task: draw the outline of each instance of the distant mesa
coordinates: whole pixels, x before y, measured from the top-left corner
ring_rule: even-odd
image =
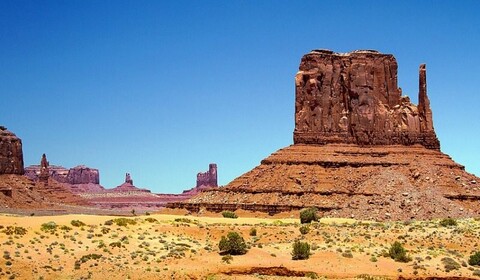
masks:
[[[97,192],[105,190],[100,184],[100,177],[98,169],[88,167],[84,165],[79,165],[70,169],[60,166],[50,165],[46,160],[45,153],[42,157],[40,165],[31,165],[25,168],[25,175],[32,180],[45,182],[45,178],[47,177],[59,183],[61,183],[75,193],[88,192]],[[49,167],[45,168],[45,162],[46,162]]]
[[[24,165],[23,158],[22,141],[15,134],[7,130],[5,126],[0,126],[0,174],[16,174],[20,175],[24,174]]]
[[[299,70],[295,77],[295,128],[293,134],[293,145],[279,150],[262,161],[260,165],[237,178],[224,187],[204,190],[187,201],[167,204],[171,208],[184,208],[194,212],[203,209],[211,211],[235,210],[240,209],[266,212],[271,214],[311,207],[317,207],[323,216],[381,220],[427,219],[445,217],[471,217],[480,215],[480,189],[477,185],[480,179],[466,172],[462,166],[440,151],[440,143],[434,131],[432,112],[427,94],[426,79],[426,66],[422,63],[419,70],[419,105],[412,104],[407,96],[403,96],[397,84],[397,62],[393,55],[370,50],[355,51],[350,53],[337,53],[327,50],[314,50],[301,58]]]

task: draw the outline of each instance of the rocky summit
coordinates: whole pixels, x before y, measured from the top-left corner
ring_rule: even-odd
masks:
[[[393,55],[380,53],[376,51],[356,51],[349,53],[336,53],[325,50],[315,50],[303,56],[295,81],[296,90],[294,144],[279,150],[263,160],[259,166],[235,179],[223,188],[205,190],[186,202],[172,203],[167,206],[174,208],[185,208],[192,211],[203,209],[212,211],[235,210],[240,209],[267,212],[271,214],[310,207],[318,207],[323,216],[381,220],[399,220],[478,216],[480,212],[480,193],[479,178],[466,172],[462,166],[440,151],[440,144],[434,130],[432,112],[427,94],[426,79],[426,66],[422,64],[419,71],[419,105],[412,104],[407,96],[403,96],[397,84],[397,63]]]

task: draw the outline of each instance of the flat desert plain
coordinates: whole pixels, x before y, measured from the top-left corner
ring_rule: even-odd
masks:
[[[123,217],[87,215],[25,216],[0,215],[0,245],[2,256],[0,260],[0,279],[238,279],[380,279],[417,278],[431,276],[455,279],[480,278],[480,267],[468,265],[468,259],[473,252],[480,249],[480,221],[473,219],[458,220],[455,226],[441,226],[439,221],[375,222],[324,218],[301,229],[298,212],[276,217],[253,217],[254,213],[238,212],[238,219],[225,218],[219,213],[209,213],[197,216],[178,212],[174,214],[161,213],[142,216]],[[218,243],[222,237],[233,231],[241,234],[247,245],[248,253],[230,258],[220,255]],[[411,261],[404,263],[395,261],[388,256],[389,249],[396,240],[402,243],[407,250]],[[292,245],[297,239],[310,244],[311,254],[308,260],[292,260]]]

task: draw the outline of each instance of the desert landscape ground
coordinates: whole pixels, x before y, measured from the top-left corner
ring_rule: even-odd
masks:
[[[439,220],[400,222],[364,222],[352,219],[324,218],[307,226],[308,230],[302,232],[298,212],[291,212],[268,218],[264,214],[238,211],[236,219],[225,218],[219,213],[204,213],[193,216],[178,210],[174,213],[170,212],[128,217],[87,215],[28,216],[0,215],[0,238],[3,257],[0,263],[0,278],[5,279],[285,279],[388,279],[434,277],[428,279],[464,279],[480,277],[480,267],[468,265],[468,258],[479,245],[480,231],[480,219],[462,219],[452,226],[442,226]],[[246,254],[227,258],[219,254],[219,240],[230,231],[238,232],[244,239],[248,250]],[[311,257],[306,260],[292,260],[292,244],[297,240],[307,241],[311,246]],[[390,246],[396,241],[404,244],[411,261],[404,263],[395,261],[387,256]]]

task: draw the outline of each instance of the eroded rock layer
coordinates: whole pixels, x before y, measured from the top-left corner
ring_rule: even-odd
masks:
[[[305,144],[348,143],[362,145],[408,145],[419,144],[431,149],[439,149],[440,145],[433,128],[432,113],[426,90],[426,68],[424,64],[420,65],[419,78],[419,106],[412,104],[407,96],[402,96],[401,90],[397,84],[397,62],[393,55],[380,53],[375,51],[357,51],[350,53],[342,54],[324,50],[315,50],[303,56],[295,81],[296,90],[294,144]]]
[[[425,219],[439,217],[465,217],[479,214],[480,188],[478,178],[464,171],[464,167],[456,163],[448,156],[438,151],[426,148],[420,145],[408,146],[393,145],[389,146],[377,146],[368,148],[345,144],[307,145],[298,144],[279,150],[262,161],[261,165],[239,177],[223,188],[206,190],[185,203],[170,204],[171,207],[181,207],[195,211],[203,207],[209,210],[217,211],[241,209],[274,213],[311,207],[317,207],[326,216],[384,220],[385,219]]]
[[[9,131],[4,127],[0,125],[0,174],[20,174],[20,175],[24,173],[24,167],[22,145],[22,140],[13,133]]]

